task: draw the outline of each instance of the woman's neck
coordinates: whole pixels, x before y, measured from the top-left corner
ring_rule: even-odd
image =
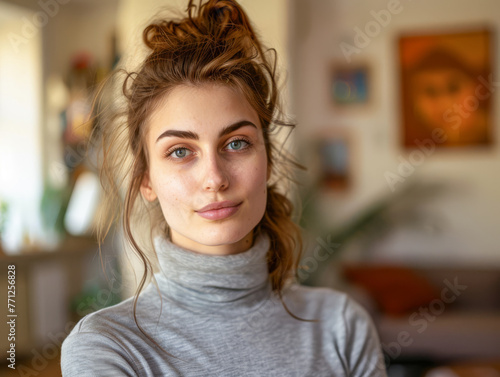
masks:
[[[158,257],[160,272],[155,278],[163,295],[184,307],[195,311],[230,314],[243,314],[258,308],[271,293],[272,287],[269,277],[267,257],[270,249],[270,239],[266,232],[255,232],[256,237],[252,246],[247,251],[232,255],[214,255],[195,253],[174,244],[167,238],[159,236],[155,238],[155,250]]]

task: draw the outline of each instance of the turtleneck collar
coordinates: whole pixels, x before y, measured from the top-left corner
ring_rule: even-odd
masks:
[[[222,310],[226,313],[242,314],[257,308],[262,304],[271,292],[267,261],[267,253],[270,247],[270,239],[267,233],[261,232],[256,235],[253,245],[247,251],[232,255],[210,255],[197,253],[186,249],[172,243],[167,237],[157,236],[154,241],[160,267],[160,272],[157,276],[158,284],[163,294],[180,305],[193,311],[206,312],[217,312]]]

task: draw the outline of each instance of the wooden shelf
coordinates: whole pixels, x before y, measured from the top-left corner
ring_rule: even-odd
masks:
[[[59,244],[54,248],[28,248],[20,250],[18,253],[12,254],[6,254],[0,250],[0,264],[7,262],[10,263],[18,261],[23,261],[27,259],[31,260],[41,258],[45,259],[56,258],[73,257],[78,254],[85,253],[94,250],[98,250],[98,243],[93,237],[67,237]]]

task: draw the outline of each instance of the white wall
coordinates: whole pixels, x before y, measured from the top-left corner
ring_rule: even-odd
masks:
[[[397,42],[400,33],[455,30],[461,27],[490,25],[498,32],[500,24],[500,2],[493,0],[439,0],[400,1],[401,12],[393,15],[388,25],[382,29],[359,54],[353,54],[351,64],[367,63],[372,70],[371,85],[372,101],[368,107],[359,111],[338,111],[329,103],[329,68],[333,61],[347,62],[339,46],[342,41],[353,44],[355,26],[362,29],[374,18],[370,12],[388,8],[389,0],[294,0],[292,41],[295,47],[293,54],[293,74],[294,104],[298,117],[301,140],[311,137],[323,127],[348,129],[354,135],[354,187],[346,194],[329,194],[321,196],[319,208],[324,222],[332,227],[340,226],[365,207],[379,198],[394,195],[384,176],[387,171],[395,172],[400,162],[399,157],[407,158],[408,154],[399,145],[400,110],[399,101],[400,93]],[[370,252],[390,260],[404,259],[424,263],[428,261],[452,263],[500,264],[500,219],[500,152],[498,144],[493,148],[485,150],[438,150],[426,158],[411,177],[417,181],[444,180],[458,189],[434,200],[421,203],[420,209],[432,224],[442,228],[438,233],[426,232],[424,223],[420,229],[401,229],[378,243]],[[494,140],[499,140],[500,126],[499,112],[500,96],[497,91],[492,104],[493,114]],[[494,37],[494,77],[499,81],[500,39]]]
[[[103,1],[91,0],[73,0],[64,4],[60,4],[57,12],[50,19],[44,29],[44,46],[45,76],[47,77],[52,74],[67,74],[69,70],[71,61],[76,53],[87,52],[91,54],[95,62],[101,66],[107,67],[112,59],[111,52],[111,40],[116,24],[116,11],[118,7],[119,0],[107,0]]]

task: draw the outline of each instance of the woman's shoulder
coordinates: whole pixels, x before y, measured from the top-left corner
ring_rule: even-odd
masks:
[[[353,301],[347,293],[339,290],[327,287],[316,287],[306,286],[295,283],[289,285],[284,292],[284,296],[295,303],[315,307],[318,309],[331,311],[332,310],[340,310]]]
[[[98,375],[109,375],[119,369],[128,371],[122,375],[136,375],[129,353],[123,346],[115,330],[117,326],[122,326],[128,328],[126,324],[130,309],[130,300],[125,300],[119,304],[99,310],[87,315],[80,320],[63,342],[61,348],[61,367],[64,376],[79,376],[90,371]],[[108,364],[99,362],[99,360],[109,360]],[[99,369],[95,369],[97,365],[100,365]]]
[[[356,376],[367,375],[386,376],[383,356],[381,351],[379,337],[373,321],[367,309],[359,303],[347,293],[333,288],[313,287],[297,285],[288,287],[287,298],[293,304],[302,303],[299,307],[306,308],[302,318],[315,318],[320,319],[320,324],[323,334],[330,333],[331,341],[342,351],[352,368],[351,375]]]
[[[91,352],[97,350],[112,349],[118,347],[121,342],[121,335],[129,331],[133,328],[133,303],[132,298],[123,301],[115,305],[101,309],[86,315],[78,321],[64,341],[62,345],[62,354],[63,358],[75,350],[79,350],[79,353]]]
[[[291,292],[311,304],[315,303],[323,307],[328,310],[334,309],[353,314],[355,313],[359,314],[368,315],[368,310],[347,292],[342,291],[334,288],[326,287],[313,287],[296,284],[291,287]]]
[[[135,297],[130,297],[115,305],[103,308],[84,316],[71,331],[70,335],[74,335],[80,333],[99,333],[104,335],[115,334],[118,328],[122,333],[124,329],[131,328],[136,328],[134,315]],[[146,320],[154,312],[158,301],[153,297],[151,297],[154,293],[150,285],[140,294],[137,303],[135,313],[138,319]]]
[[[127,322],[133,319],[133,298],[129,298],[115,305],[103,308],[86,315],[82,318],[81,318],[73,329],[70,334],[94,332],[105,333],[109,330],[110,326],[115,325],[114,324]]]
[[[143,335],[137,326],[134,316],[134,296],[113,306],[107,307],[86,315],[78,322],[64,341],[61,347],[61,366],[64,376],[81,376],[91,371],[97,375],[115,375],[119,371],[121,375],[128,375],[133,376],[137,375],[136,367],[139,365],[136,354],[144,340]],[[143,304],[137,306],[137,319],[141,322],[149,323],[148,314],[147,302],[155,301],[149,299],[148,289],[141,295],[138,301]]]
[[[347,330],[356,331],[373,331],[373,321],[367,309],[347,293],[333,288],[304,286],[299,284],[292,284],[284,291],[284,298],[286,303],[302,312],[307,312],[307,314],[325,319],[328,324],[335,327],[342,327]]]

